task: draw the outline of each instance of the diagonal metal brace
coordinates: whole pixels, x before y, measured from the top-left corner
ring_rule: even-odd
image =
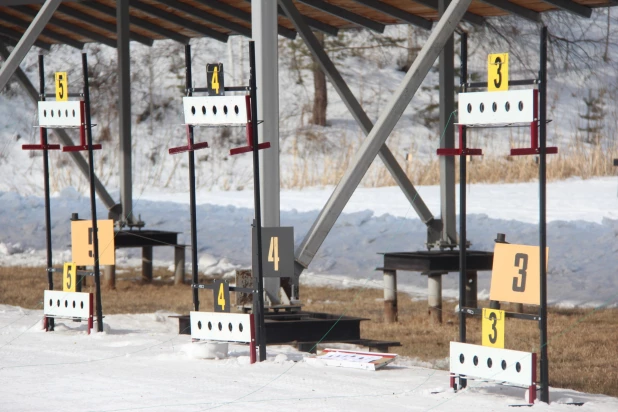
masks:
[[[446,43],[452,35],[472,0],[456,0],[451,3],[431,34],[399,87],[383,111],[375,125],[368,134],[341,180],[296,252],[297,263],[296,268],[297,275],[309,265],[333,225],[371,164],[380,151],[407,106],[413,97]],[[288,5],[287,9],[291,10],[289,0],[280,0],[281,6]]]

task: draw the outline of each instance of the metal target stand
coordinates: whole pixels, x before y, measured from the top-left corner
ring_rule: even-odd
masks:
[[[557,147],[546,147],[546,125],[547,121],[546,106],[547,82],[547,29],[544,25],[540,34],[540,63],[538,79],[509,81],[509,86],[536,85],[538,89],[515,91],[520,96],[522,92],[528,96],[521,98],[528,102],[533,102],[533,107],[525,107],[521,100],[519,105],[512,105],[507,101],[500,101],[500,92],[474,93],[466,93],[470,89],[487,88],[487,83],[469,83],[467,69],[467,34],[461,34],[461,79],[459,99],[459,148],[451,149],[438,149],[437,154],[444,156],[459,156],[460,168],[460,239],[459,260],[460,264],[459,287],[459,343],[466,343],[466,316],[482,316],[482,309],[466,307],[466,229],[466,166],[467,156],[482,155],[482,149],[467,148],[466,129],[474,126],[475,114],[490,120],[478,122],[477,127],[504,127],[513,126],[510,121],[500,123],[499,118],[515,117],[517,123],[517,115],[531,109],[526,118],[533,116],[530,122],[530,148],[511,149],[511,155],[539,155],[539,213],[540,307],[538,315],[514,313],[505,313],[506,317],[537,321],[540,329],[540,401],[549,403],[548,355],[547,348],[547,257],[545,252],[547,244],[546,235],[546,154],[557,153]],[[467,385],[465,374],[459,374],[459,386],[464,389]],[[530,402],[532,403],[536,395],[536,384],[530,387]],[[451,378],[451,386],[455,387],[455,374]],[[530,371],[534,383],[536,375],[535,370]],[[533,353],[532,369],[536,368],[535,357]],[[502,113],[492,118],[493,113]],[[460,359],[464,363],[463,353]],[[475,356],[475,367],[478,361]]]
[[[67,90],[62,89],[61,94],[45,94],[44,56],[39,54],[39,96],[40,100],[38,104],[40,144],[28,144],[22,145],[22,150],[43,151],[45,200],[46,241],[48,284],[49,291],[54,291],[53,272],[63,272],[52,267],[52,259],[51,223],[49,177],[49,167],[48,150],[60,150],[60,145],[48,145],[47,129],[79,128],[80,134],[80,145],[62,147],[62,152],[88,151],[90,194],[93,236],[92,236],[94,263],[94,272],[84,271],[77,271],[81,275],[95,276],[97,330],[103,333],[103,321],[99,263],[97,258],[99,254],[99,245],[97,231],[94,162],[93,151],[101,149],[101,144],[93,145],[87,58],[86,54],[82,52],[83,89],[81,93],[71,93]],[[46,330],[54,331],[54,318],[46,316],[45,321]],[[64,100],[56,101],[46,101],[47,97],[60,97]],[[77,97],[81,100],[68,100],[69,97],[73,98]],[[91,318],[88,322],[91,326]],[[67,83],[65,78],[65,88]]]
[[[191,221],[192,281],[194,313],[199,312],[199,289],[210,289],[215,293],[215,312],[230,312],[229,291],[253,294],[253,313],[257,318],[257,344],[259,348],[259,361],[266,361],[266,341],[264,321],[264,298],[263,277],[260,196],[259,161],[258,151],[269,148],[271,143],[258,143],[255,48],[253,40],[249,43],[250,71],[250,86],[225,87],[223,81],[223,70],[213,69],[217,72],[216,91],[210,81],[208,87],[198,88],[193,87],[190,44],[185,46],[186,84],[186,95],[183,99],[187,145],[168,149],[170,154],[188,152],[189,160],[190,210]],[[257,235],[257,250],[253,251],[257,256],[257,277],[254,273],[254,288],[246,288],[226,285],[227,283],[218,281],[213,284],[200,284],[198,277],[195,178],[195,160],[194,151],[209,147],[207,142],[195,142],[193,129],[198,126],[220,127],[225,126],[246,126],[247,145],[229,150],[231,155],[253,152],[255,224]],[[250,93],[242,96],[225,96],[225,91]],[[253,362],[255,355],[255,342],[251,342],[251,357]],[[208,93],[204,96],[194,96],[193,93]],[[191,327],[192,336],[197,332],[197,328]],[[223,305],[218,305],[218,296],[222,298]],[[230,333],[233,323],[229,323]],[[206,77],[212,76],[211,71]]]

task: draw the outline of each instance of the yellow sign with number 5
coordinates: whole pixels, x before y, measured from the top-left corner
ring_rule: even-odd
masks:
[[[488,59],[488,91],[504,91],[508,90],[509,78],[509,70],[508,53],[501,53],[499,54],[489,54]]]
[[[68,263],[64,263],[62,283],[64,292],[76,292],[76,283],[77,267],[75,263],[70,263],[66,262]]]
[[[482,317],[482,345],[498,348],[504,348],[505,317],[505,311],[483,308]]]
[[[68,79],[67,72],[55,72],[55,87],[56,101],[68,101]]]

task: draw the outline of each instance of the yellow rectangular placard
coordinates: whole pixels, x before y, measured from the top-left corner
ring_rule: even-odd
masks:
[[[68,101],[68,79],[67,72],[55,72],[55,87],[56,101]]]
[[[527,304],[540,305],[540,248],[535,246],[496,243],[494,250],[490,296],[490,300]],[[548,248],[546,248],[546,265],[548,261]]]
[[[64,263],[62,283],[64,292],[76,292],[76,280],[77,264],[68,262]]]
[[[488,91],[504,91],[508,90],[509,76],[508,53],[501,53],[497,54],[489,54],[488,59]]]
[[[72,252],[72,260],[76,265],[85,266],[89,266],[94,265],[93,238],[92,220],[83,220],[81,221],[71,221],[71,228]],[[97,223],[99,258],[99,265],[115,265],[115,250],[114,239],[113,220],[98,220]]]
[[[505,317],[505,311],[492,309],[483,308],[482,317],[482,345],[498,348],[504,348]]]

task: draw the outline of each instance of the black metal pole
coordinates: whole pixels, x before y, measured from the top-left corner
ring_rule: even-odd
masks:
[[[459,135],[460,133],[460,148],[461,152],[460,157],[460,213],[459,254],[459,264],[460,268],[459,279],[459,320],[460,342],[466,343],[466,315],[463,310],[466,305],[466,208],[466,155],[465,151],[466,147],[466,130],[465,126],[460,126]],[[461,37],[461,69],[460,80],[462,91],[465,91],[465,84],[467,81],[467,36],[464,32]],[[460,377],[459,382],[461,387],[466,387],[467,381]]]
[[[89,169],[90,191],[92,221],[93,239],[94,270],[95,282],[96,305],[97,321],[97,328],[98,332],[103,332],[103,325],[102,304],[100,278],[99,255],[98,232],[96,206],[95,181],[92,131],[88,73],[87,58],[86,53],[82,53],[82,62],[84,81],[84,96],[85,108],[87,141],[88,147]]]
[[[48,279],[48,290],[54,290],[53,278],[52,255],[51,221],[50,200],[49,173],[49,162],[47,144],[48,146],[48,138],[47,129],[42,127],[40,131],[42,140],[43,148],[44,185],[45,220],[46,228],[46,246],[47,260],[46,267]],[[45,100],[45,88],[44,65],[44,55],[38,55],[39,75],[39,93],[41,102]],[[55,323],[54,322],[54,318],[49,317],[47,321],[48,330],[53,331]]]
[[[257,301],[258,305],[257,310],[259,357],[260,362],[266,360],[266,342],[264,318],[264,294],[262,264],[261,210],[259,166],[257,114],[257,92],[255,62],[255,46],[253,41],[249,41],[250,67],[250,87],[251,109],[251,117],[253,156],[254,182],[254,197],[255,211],[257,255]]]
[[[199,297],[198,290],[195,286],[199,284],[198,275],[197,238],[196,216],[195,161],[195,157],[193,149],[188,151],[189,169],[190,201],[191,233],[192,267],[193,278],[192,282],[194,310],[199,312]],[[186,95],[191,97],[192,80],[191,57],[191,46],[187,44],[185,48],[186,82]],[[194,142],[194,129],[192,125],[187,125],[188,130],[189,146],[192,147]]]
[[[539,180],[539,200],[540,268],[540,344],[541,348],[540,361],[541,391],[540,400],[549,404],[549,388],[547,334],[547,293],[546,250],[546,103],[547,81],[547,27],[543,26],[541,30],[540,46],[539,97],[539,135],[540,151]]]

